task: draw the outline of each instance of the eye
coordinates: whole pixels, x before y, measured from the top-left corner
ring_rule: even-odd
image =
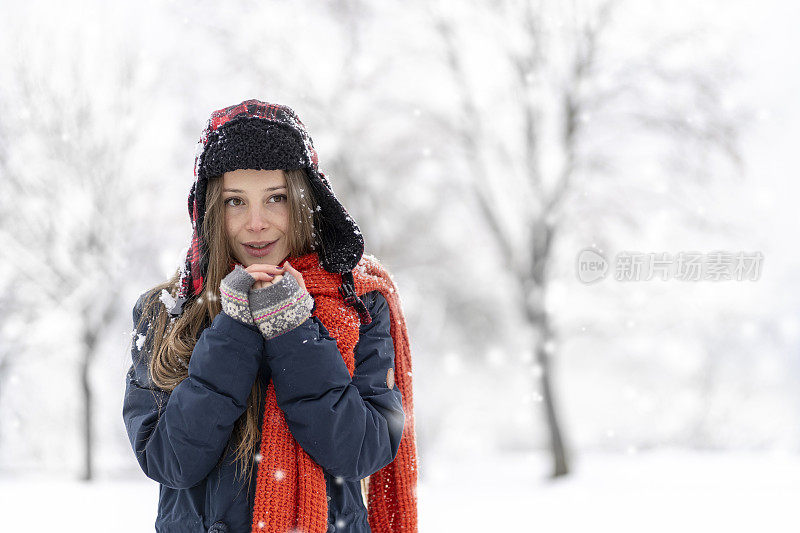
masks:
[[[270,197],[268,201],[273,203],[279,203],[284,202],[288,200],[288,196],[281,194],[277,195],[274,195]],[[241,204],[232,204],[228,202],[235,201],[242,202],[241,198],[235,197],[230,197],[224,201],[224,205],[232,207],[237,207]],[[272,202],[272,200],[278,198],[279,200],[275,202]]]

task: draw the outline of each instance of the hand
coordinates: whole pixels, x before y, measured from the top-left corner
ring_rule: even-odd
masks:
[[[245,270],[256,280],[251,289],[258,289],[272,284],[280,280],[284,271],[284,269],[275,265],[265,264],[255,264],[248,266]]]
[[[263,281],[264,288],[250,290],[248,295],[250,315],[261,332],[266,339],[271,339],[295,328],[302,324],[312,316],[315,303],[313,298],[306,288],[301,274],[289,264],[285,262],[284,274],[278,274],[279,269],[273,265],[254,265],[255,275],[273,277],[271,282]],[[285,275],[286,270],[291,275]]]
[[[228,316],[245,324],[255,325],[249,305],[249,294],[252,286],[255,282],[255,277],[245,269],[240,264],[236,264],[233,269],[220,281],[221,308]]]
[[[261,264],[255,264],[251,265],[246,269],[256,280],[253,289],[265,287],[278,282],[286,271],[293,275],[302,289],[307,291],[302,274],[298,271],[286,260],[284,269],[275,265]]]

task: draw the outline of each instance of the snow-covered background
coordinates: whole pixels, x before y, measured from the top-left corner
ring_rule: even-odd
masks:
[[[420,531],[796,531],[792,504],[800,494],[800,300],[796,157],[800,126],[799,6],[790,1],[462,1],[197,2],[144,0],[134,3],[92,1],[0,3],[0,497],[4,530],[36,530],[56,523],[69,531],[149,531],[155,518],[159,485],[143,476],[132,454],[121,416],[133,303],[140,294],[177,270],[191,232],[186,207],[197,140],[210,111],[251,98],[288,104],[298,112],[314,139],[322,168],[364,232],[368,250],[391,269],[400,290],[412,340],[415,415],[420,467]],[[761,252],[759,279],[742,281],[617,281],[612,273],[597,284],[582,283],[576,274],[577,256],[589,247],[611,259],[618,253]],[[554,435],[562,441],[563,461],[554,460]]]

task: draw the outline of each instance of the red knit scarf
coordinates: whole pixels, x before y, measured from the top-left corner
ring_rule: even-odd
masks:
[[[327,508],[326,487],[323,471],[294,439],[277,404],[272,380],[270,380],[266,395],[253,515],[252,532],[281,532],[324,533],[327,529]],[[369,477],[367,504],[369,525],[373,533],[417,532],[417,508],[416,501],[417,467],[413,409],[411,354],[407,330],[398,292],[388,272],[373,256],[364,255],[353,271],[356,294],[360,296],[372,290],[379,290],[389,304],[391,319],[390,329],[395,351],[395,385],[401,391],[405,421],[398,453],[392,462]],[[314,313],[333,337],[352,377],[354,370],[354,348],[359,339],[359,316],[354,308],[345,304],[338,288],[341,284],[341,275],[326,272],[319,263],[317,252],[289,259],[290,264],[302,274],[306,287],[316,302]]]

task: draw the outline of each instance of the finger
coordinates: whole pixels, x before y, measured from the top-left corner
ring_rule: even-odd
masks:
[[[303,279],[301,275],[300,274],[290,273],[296,280],[298,284],[302,289],[307,290]]]
[[[272,284],[270,281],[258,281],[253,285],[253,289],[258,289],[262,288],[267,287]]]
[[[267,269],[281,269],[283,268],[276,265],[270,264],[265,264],[255,263],[248,266],[247,269],[253,268],[254,269],[260,270]]]
[[[300,286],[304,289],[306,289],[303,279],[302,274],[298,271],[287,261],[284,264],[287,270],[290,274],[294,276]]]
[[[256,269],[248,270],[249,273],[254,276],[259,274],[266,275],[272,275],[281,274],[285,271],[281,270],[278,270],[274,268],[267,269],[263,268],[261,269]]]
[[[296,278],[298,282],[301,286],[305,287],[302,274],[287,262],[285,264],[286,269]]]
[[[298,277],[302,277],[302,276],[292,265],[287,262],[285,264],[284,262],[285,269],[288,271],[297,278]]]
[[[280,267],[274,265],[264,264],[256,264],[248,266],[246,270],[250,272],[256,272],[279,273],[283,273],[284,269]]]

